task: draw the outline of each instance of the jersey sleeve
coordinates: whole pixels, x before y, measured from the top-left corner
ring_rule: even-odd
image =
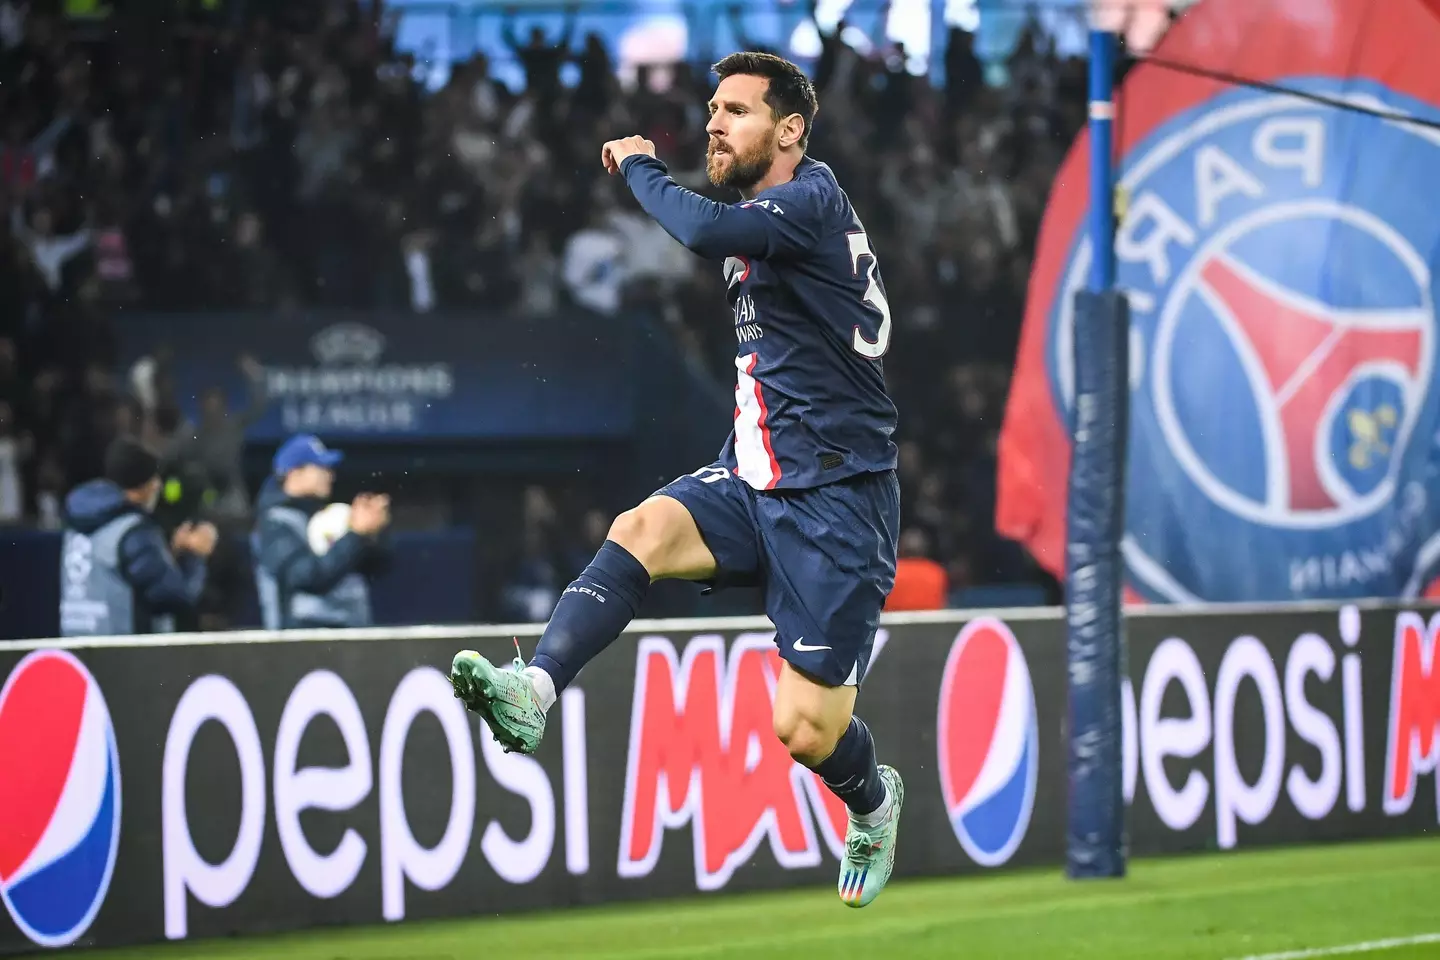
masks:
[[[811,183],[792,181],[766,191],[762,197],[738,205],[715,202],[683,187],[670,177],[662,161],[642,155],[625,158],[620,169],[640,205],[676,240],[701,257],[716,259],[732,256],[748,256],[762,259],[793,258],[813,250],[821,235],[827,207],[823,192]]]

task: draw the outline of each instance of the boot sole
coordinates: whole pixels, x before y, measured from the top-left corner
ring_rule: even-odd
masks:
[[[490,676],[496,668],[481,657],[477,664],[470,656],[479,656],[473,651],[463,651],[453,660],[450,680],[456,696],[467,709],[481,717],[495,738],[507,752],[527,752],[519,739],[512,736],[496,721],[491,707],[496,687]]]

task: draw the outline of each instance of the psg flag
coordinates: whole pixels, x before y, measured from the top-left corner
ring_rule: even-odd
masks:
[[[1423,594],[1440,572],[1440,343],[1436,327],[1440,234],[1440,0],[1200,0],[1166,33],[1149,61],[1131,70],[1116,100],[1116,172],[1123,211],[1114,240],[1117,285],[1130,304],[1129,432],[1123,555],[1126,595],[1132,602],[1276,601]],[[1093,250],[1086,230],[1089,137],[1081,135],[1055,181],[1040,236],[1000,451],[997,527],[1059,576],[1064,568],[1066,490],[1071,450],[1074,294],[1084,286]]]

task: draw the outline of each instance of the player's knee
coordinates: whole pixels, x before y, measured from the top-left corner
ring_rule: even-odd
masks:
[[[621,513],[613,520],[608,533],[608,539],[623,547],[643,565],[652,575],[664,565],[667,547],[667,534],[665,520],[646,503]]]
[[[607,535],[608,539],[626,548],[634,553],[634,548],[642,543],[647,533],[647,524],[642,512],[637,508],[620,513],[612,522]]]
[[[813,766],[824,760],[833,750],[837,739],[821,725],[800,713],[776,711],[772,719],[775,734],[786,747],[793,759],[807,766]]]
[[[619,515],[612,524],[608,536],[610,540],[623,547],[642,564],[654,579],[677,577],[685,579],[704,579],[714,574],[715,562],[688,511],[682,504],[672,498],[656,496]]]

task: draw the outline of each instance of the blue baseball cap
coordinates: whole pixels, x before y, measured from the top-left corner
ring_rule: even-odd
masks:
[[[315,435],[304,434],[291,437],[277,451],[273,460],[273,472],[280,477],[294,470],[307,465],[316,465],[328,468],[333,468],[342,461],[344,456],[341,451],[328,449]]]

